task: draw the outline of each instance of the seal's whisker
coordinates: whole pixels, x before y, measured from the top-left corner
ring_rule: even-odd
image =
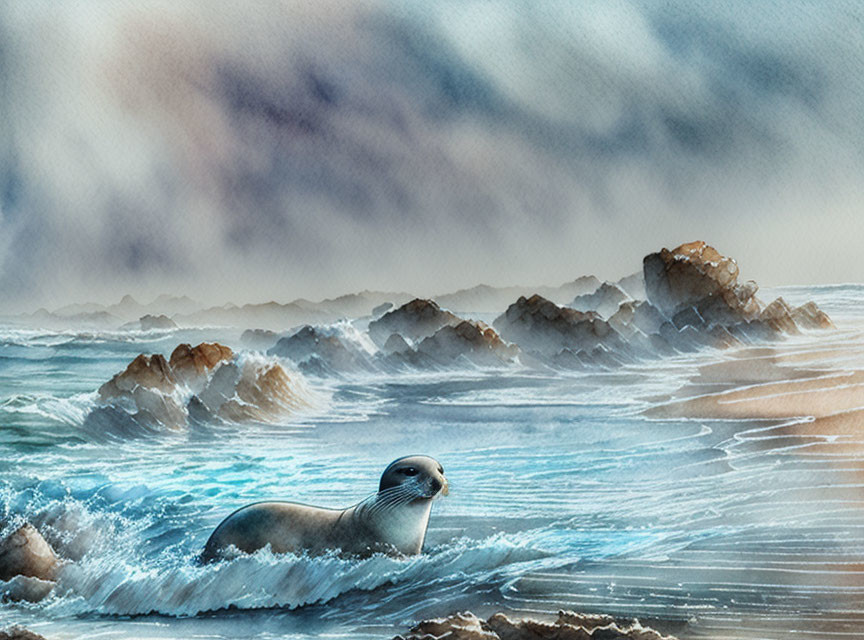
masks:
[[[400,486],[400,491],[389,495],[382,499],[377,500],[370,510],[370,513],[376,513],[391,510],[419,496],[415,486],[407,485]]]

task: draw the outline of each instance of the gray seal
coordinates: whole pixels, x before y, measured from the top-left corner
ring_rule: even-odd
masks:
[[[421,552],[425,538],[433,499],[440,494],[447,495],[448,487],[442,466],[433,458],[426,456],[410,456],[397,459],[388,466],[382,475],[377,493],[355,505],[344,509],[332,509],[290,502],[261,502],[246,506],[229,515],[213,532],[207,542],[200,559],[204,564],[232,557],[239,553],[251,553],[268,546],[275,553],[305,553],[317,555],[333,550],[349,556],[366,556],[379,552],[398,555],[415,555]]]

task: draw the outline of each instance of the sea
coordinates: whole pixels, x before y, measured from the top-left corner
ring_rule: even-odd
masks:
[[[808,439],[770,436],[764,421],[661,419],[644,414],[693,380],[701,365],[733,357],[729,352],[709,350],[602,371],[560,372],[521,368],[302,379],[305,407],[273,423],[194,422],[185,429],[130,433],[86,426],[100,387],[140,353],[170,353],[178,343],[220,342],[242,352],[239,330],[214,327],[148,331],[51,331],[0,325],[0,518],[6,531],[27,520],[61,543],[67,559],[51,592],[35,603],[8,598],[20,584],[0,583],[0,626],[17,623],[50,638],[284,638],[389,639],[419,620],[464,611],[540,617],[565,609],[632,618],[683,638],[860,638],[864,631],[864,505],[863,460],[826,446],[808,453]],[[381,473],[391,460],[409,454],[427,454],[442,462],[451,492],[434,503],[424,554],[408,558],[274,555],[267,550],[203,567],[196,560],[213,528],[236,508],[259,500],[289,500],[334,507],[353,505],[375,491]],[[813,300],[834,319],[837,331],[809,333],[784,340],[782,346],[799,350],[864,345],[864,284],[781,288],[770,292],[795,303]]]

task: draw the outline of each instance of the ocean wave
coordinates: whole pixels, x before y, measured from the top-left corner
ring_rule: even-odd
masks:
[[[175,616],[185,616],[232,607],[241,609],[294,608],[325,603],[351,591],[371,591],[381,587],[422,584],[428,589],[438,583],[456,580],[461,583],[484,582],[501,573],[512,573],[518,566],[535,565],[545,559],[559,563],[548,553],[500,535],[481,541],[461,541],[433,549],[429,553],[408,559],[399,559],[379,554],[362,560],[342,558],[334,554],[317,557],[273,554],[267,549],[215,565],[198,566],[194,556],[177,556],[170,553],[148,564],[125,557],[94,557],[66,565],[60,572],[54,595],[44,606],[51,614],[74,615],[88,613],[131,615],[154,613]]]
[[[50,395],[32,394],[15,394],[0,402],[0,412],[11,414],[27,414],[40,416],[54,422],[75,426],[83,424],[87,416],[96,404],[97,396],[95,392],[75,394],[69,397],[58,397]]]
[[[76,343],[94,344],[107,343],[144,343],[162,339],[180,331],[189,331],[189,329],[156,329],[142,330],[138,329],[94,330],[85,331],[69,329],[65,330],[55,330],[12,328],[7,326],[0,329],[0,346],[43,347],[56,347]]]

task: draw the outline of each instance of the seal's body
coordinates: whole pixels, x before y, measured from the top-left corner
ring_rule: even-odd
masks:
[[[354,506],[344,509],[331,509],[290,502],[262,502],[243,507],[226,518],[211,535],[201,556],[202,562],[210,562],[227,557],[236,552],[251,553],[269,545],[274,553],[303,553],[318,554],[335,549],[346,555],[364,556],[379,552],[413,555],[421,552],[426,533],[433,499],[440,493],[446,493],[447,485],[441,465],[433,459],[425,456],[412,456],[398,459],[389,465],[382,476],[378,493]]]

